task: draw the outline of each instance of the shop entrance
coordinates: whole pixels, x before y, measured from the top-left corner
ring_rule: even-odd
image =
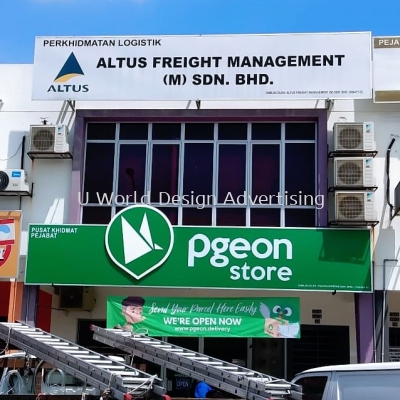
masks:
[[[348,326],[307,325],[301,325],[301,339],[287,340],[287,376],[288,379],[292,379],[294,375],[307,369],[321,366],[330,365],[346,364],[350,363],[350,337],[349,339],[350,330]]]

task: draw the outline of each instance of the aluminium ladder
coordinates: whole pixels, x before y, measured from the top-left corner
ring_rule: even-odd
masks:
[[[102,396],[114,398],[118,400],[129,400],[140,397],[164,398],[165,390],[160,379],[107,357],[70,342],[37,328],[21,323],[0,323],[0,339],[6,341],[6,348],[10,344],[25,352],[38,358],[92,386],[102,391]]]
[[[94,333],[93,338],[100,342],[119,349],[185,375],[205,382],[214,387],[244,399],[251,400],[290,399],[297,400],[302,398],[300,387],[285,380],[267,375],[230,363],[165,342],[147,336],[125,331],[121,329],[107,329],[91,326]]]

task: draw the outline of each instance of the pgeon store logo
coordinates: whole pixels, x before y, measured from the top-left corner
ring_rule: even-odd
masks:
[[[134,205],[124,209],[115,216],[107,227],[105,237],[105,244],[107,252],[112,261],[123,270],[136,279],[140,279],[162,265],[167,259],[171,253],[174,241],[174,236],[173,229],[169,221],[165,215],[156,209],[145,205]]]
[[[48,92],[66,93],[71,92],[88,92],[90,87],[86,84],[65,84],[71,79],[80,76],[84,76],[84,73],[80,65],[73,52],[72,52],[64,64],[55,78],[53,82],[57,84],[52,84],[47,91]]]

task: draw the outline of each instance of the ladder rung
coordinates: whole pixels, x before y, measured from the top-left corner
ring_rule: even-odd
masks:
[[[202,364],[210,365],[214,365],[223,366],[223,362],[209,361],[201,361]]]
[[[149,378],[132,377],[124,377],[123,380],[125,382],[127,381],[132,383],[138,383],[138,384],[149,381]]]
[[[246,372],[240,371],[234,372],[235,375],[243,375],[249,377],[255,376],[255,373],[251,372],[244,371]]]
[[[99,368],[112,369],[117,370],[121,369],[119,370],[123,370],[126,368],[123,366],[107,365],[98,365]]]
[[[139,387],[139,385],[126,385],[125,387],[133,391],[136,389],[140,390],[139,391],[139,393],[147,391],[150,387],[148,385],[144,385]],[[135,394],[134,392],[133,394]]]
[[[76,356],[85,354],[89,354],[89,353],[75,349],[59,349],[65,353],[67,353],[73,356]]]
[[[98,359],[102,358],[98,355],[93,355],[81,354],[83,355],[79,355],[79,358],[83,360],[89,359],[88,360],[94,359]]]
[[[126,371],[122,371],[118,372],[118,375],[123,376],[121,377],[128,376],[126,377],[133,376],[139,376],[139,371],[135,370],[130,370]]]
[[[112,365],[112,361],[110,360],[105,360],[97,359],[99,360],[94,360],[90,361],[90,363],[95,365],[100,364],[105,364]],[[76,357],[79,358],[80,360],[80,357]]]
[[[216,366],[216,368],[220,369],[233,371],[237,371],[238,369],[237,367],[223,366]]]
[[[208,357],[203,357],[199,356],[193,357],[190,356],[186,358],[191,359],[196,361],[207,360],[211,359]]]

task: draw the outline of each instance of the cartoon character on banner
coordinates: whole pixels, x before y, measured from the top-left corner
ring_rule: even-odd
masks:
[[[299,322],[291,323],[290,320],[294,320],[299,321],[298,311],[291,308],[290,306],[283,304],[273,306],[271,311],[269,307],[263,303],[260,303],[260,311],[261,315],[265,318],[264,325],[264,333],[265,333],[275,338],[294,338],[298,337],[300,330],[300,326]]]
[[[7,261],[11,253],[12,247],[15,243],[15,223],[13,219],[0,219],[0,267],[2,267]]]

